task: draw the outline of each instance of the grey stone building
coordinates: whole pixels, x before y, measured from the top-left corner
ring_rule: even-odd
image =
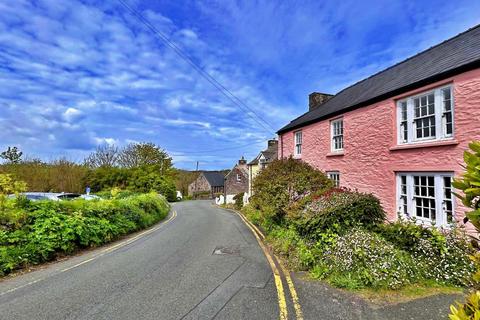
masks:
[[[188,188],[188,192],[189,196],[196,198],[208,198],[213,199],[217,195],[224,193],[224,181],[225,177],[222,172],[214,171],[204,171],[199,174],[196,180],[191,183]]]
[[[227,196],[231,195],[235,195],[244,192],[248,192],[248,174],[247,161],[242,157],[238,162],[226,176],[225,179],[225,193]]]

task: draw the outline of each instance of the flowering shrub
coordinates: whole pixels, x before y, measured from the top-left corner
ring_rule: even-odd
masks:
[[[378,199],[370,194],[361,193],[343,189],[334,189],[327,192],[313,201],[305,207],[300,218],[295,223],[300,234],[305,237],[312,239],[318,239],[322,234],[328,230],[334,231],[338,233],[342,233],[355,226],[361,226],[369,228],[377,224],[382,223],[385,219],[385,213]]]
[[[475,267],[468,254],[472,253],[472,249],[467,242],[465,237],[457,232],[453,231],[445,234],[445,247],[440,250],[432,242],[427,239],[421,239],[414,249],[412,255],[416,265],[421,274],[422,278],[432,280],[438,283],[449,284],[459,286],[467,286],[472,284],[472,275],[475,270]]]
[[[324,252],[323,263],[330,265],[330,269],[325,271],[330,274],[341,273],[348,274],[363,287],[385,287],[395,289],[412,282],[418,276],[411,256],[405,252],[398,250],[395,246],[373,233],[363,230],[359,228],[351,229],[350,234],[339,237],[333,246],[328,250]]]

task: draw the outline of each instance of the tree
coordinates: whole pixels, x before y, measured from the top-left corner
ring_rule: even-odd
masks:
[[[306,197],[331,188],[333,184],[322,171],[316,169],[305,162],[288,157],[290,158],[272,161],[265,169],[260,171],[253,181],[253,195],[251,199],[252,204],[266,215],[277,220],[281,220],[290,208],[298,201]]]
[[[118,164],[119,152],[118,148],[114,145],[104,144],[97,147],[95,151],[90,154],[85,160],[86,165],[91,168],[109,167],[113,167]]]
[[[118,161],[120,166],[128,168],[133,168],[152,165],[158,166],[162,175],[168,173],[172,166],[172,160],[166,152],[158,146],[153,143],[132,143],[128,145],[120,152]]]
[[[25,182],[21,181],[15,181],[10,174],[0,174],[0,211],[4,211],[6,206],[6,202],[9,194],[13,194],[17,195],[22,192],[26,191],[27,187]]]
[[[2,152],[0,155],[0,157],[6,160],[11,163],[18,164],[16,163],[20,163],[23,152],[22,152],[16,147],[11,147],[9,146],[6,151]]]

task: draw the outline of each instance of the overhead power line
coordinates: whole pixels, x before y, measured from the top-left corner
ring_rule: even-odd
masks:
[[[193,154],[204,154],[212,152],[224,151],[236,149],[244,147],[258,144],[263,143],[266,141],[264,140],[258,140],[258,141],[243,145],[238,145],[229,147],[214,149],[198,151],[199,150],[191,151],[178,151],[168,150],[169,154],[175,155],[177,156]]]
[[[126,3],[124,0],[118,0],[124,7],[152,32],[156,35],[170,48],[180,57],[188,63],[205,79],[226,97],[245,112],[249,117],[260,125],[266,131],[271,134],[275,134],[275,129],[264,119],[244,102],[213,77],[196,64],[185,52],[168,38],[165,34],[160,31],[153,25],[139,12]]]

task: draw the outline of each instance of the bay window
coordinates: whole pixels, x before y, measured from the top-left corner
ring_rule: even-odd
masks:
[[[453,99],[451,86],[448,86],[436,89],[398,101],[397,106],[397,116],[398,144],[404,144],[427,141],[432,141],[446,139],[453,137]]]
[[[414,218],[420,221],[433,225],[440,226],[444,226],[453,222],[453,205],[452,188],[451,184],[453,175],[450,173],[397,173],[397,206],[399,215],[405,218]]]

